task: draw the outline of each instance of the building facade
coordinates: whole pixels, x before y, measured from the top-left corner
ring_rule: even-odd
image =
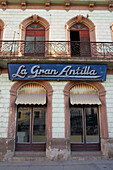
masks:
[[[67,160],[71,156],[71,152],[82,151],[101,151],[103,155],[109,158],[113,157],[113,69],[113,1],[105,1],[101,0],[95,1],[46,1],[18,1],[18,3],[8,0],[1,0],[0,13],[0,74],[0,161],[7,160],[14,156],[15,152],[34,151],[38,152],[44,151],[48,159],[52,160],[63,159]]]

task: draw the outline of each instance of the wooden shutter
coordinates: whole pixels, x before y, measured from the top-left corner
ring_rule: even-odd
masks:
[[[90,55],[90,45],[89,41],[90,43],[89,32],[88,30],[83,30],[79,32],[80,38],[80,43],[81,41],[80,46],[80,53],[82,57],[89,57]]]

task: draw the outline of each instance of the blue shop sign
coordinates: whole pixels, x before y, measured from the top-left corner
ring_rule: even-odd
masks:
[[[107,65],[103,65],[85,64],[8,64],[9,79],[12,80],[84,80],[101,81],[105,81],[106,79],[106,75]]]

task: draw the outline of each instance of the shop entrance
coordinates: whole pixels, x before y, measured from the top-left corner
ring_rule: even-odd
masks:
[[[26,84],[19,89],[17,97],[15,102],[17,106],[17,114],[16,133],[16,145],[15,147],[16,151],[45,151],[46,147],[46,110],[47,106],[46,97],[46,91],[44,87],[37,83],[29,83],[27,84]]]
[[[98,106],[75,106],[75,105],[70,107],[70,130],[71,146],[71,150],[74,151],[96,151],[100,150],[100,145],[99,128],[99,123],[98,110]]]
[[[46,107],[36,106],[26,106],[18,105],[17,118],[17,124],[16,141],[16,151],[45,151],[46,145],[45,125],[46,113]]]

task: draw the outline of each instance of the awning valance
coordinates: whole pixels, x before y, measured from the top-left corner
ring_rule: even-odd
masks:
[[[98,104],[96,105],[101,105],[101,102],[97,94],[70,94],[70,102],[72,105],[77,104],[75,105],[82,104],[89,105],[93,105]]]
[[[36,104],[41,105],[39,104],[43,105],[46,104],[46,94],[19,94],[17,97],[16,102],[14,102],[18,105],[19,104],[26,104],[24,105],[28,104],[31,105],[31,104],[35,105]]]

